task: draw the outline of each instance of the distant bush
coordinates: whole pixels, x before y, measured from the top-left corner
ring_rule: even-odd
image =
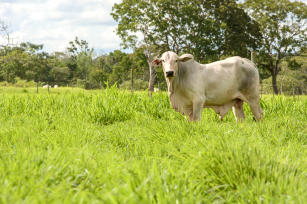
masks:
[[[84,85],[84,88],[88,90],[91,89],[100,89],[101,87],[102,86],[98,83],[94,81],[86,81]]]
[[[0,86],[12,86],[13,84],[6,81],[1,81],[0,84]]]
[[[74,81],[71,85],[74,87],[84,88],[85,86],[86,81],[85,80],[77,79],[76,78],[75,83]]]
[[[144,90],[148,88],[148,82],[144,81],[140,79],[136,79],[134,82],[134,90]],[[130,91],[131,87],[131,80],[127,81],[124,81],[120,86],[120,88],[125,89],[129,89]]]
[[[31,87],[36,87],[36,81],[35,83],[32,79],[31,81],[23,80],[18,77],[15,78],[15,84],[13,84],[17,87],[24,87],[22,88]]]
[[[279,75],[277,79],[277,84],[278,90],[280,94],[289,95],[298,95],[307,94],[307,87],[303,80],[300,80],[288,75]],[[272,82],[272,78],[270,77],[268,78],[263,80],[262,83],[262,93],[267,94],[271,94],[273,93]]]
[[[21,87],[25,88],[32,87],[36,87],[36,81],[35,83],[32,79],[31,81],[23,80],[18,77],[17,76],[14,80],[16,81],[14,83],[10,83],[5,81],[1,81],[0,84],[0,86],[10,86]]]

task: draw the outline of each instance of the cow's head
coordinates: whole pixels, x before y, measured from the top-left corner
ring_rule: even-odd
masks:
[[[152,61],[152,65],[157,66],[161,64],[161,62],[163,66],[163,70],[165,77],[170,79],[171,78],[176,77],[178,70],[178,63],[187,61],[194,58],[193,57],[193,56],[189,54],[185,54],[179,57],[176,53],[169,51],[164,53],[163,54],[161,58],[158,58]]]

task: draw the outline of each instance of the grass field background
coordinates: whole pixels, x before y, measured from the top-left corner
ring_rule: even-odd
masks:
[[[145,92],[125,92],[112,88],[101,91],[88,91],[68,88],[52,89],[50,93],[41,89],[37,95],[34,89],[10,88],[0,88],[0,203],[183,203],[307,203],[307,97],[262,96],[261,104],[265,118],[260,123],[254,122],[249,107],[244,105],[246,120],[242,123],[236,123],[233,115],[230,111],[222,122],[218,120],[218,116],[210,109],[204,109],[201,122],[192,123],[171,109],[166,92],[156,93],[150,99]]]

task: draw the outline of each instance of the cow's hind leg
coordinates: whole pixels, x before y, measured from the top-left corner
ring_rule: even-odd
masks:
[[[243,109],[243,101],[239,99],[237,99],[233,107],[232,106],[233,113],[235,116],[237,122],[241,122],[243,121],[245,117]]]

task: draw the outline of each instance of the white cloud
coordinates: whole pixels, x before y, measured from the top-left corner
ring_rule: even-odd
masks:
[[[76,36],[87,41],[94,48],[107,52],[115,49],[119,49],[120,39],[116,35],[114,31],[116,27],[116,23],[110,15],[112,6],[116,3],[120,3],[120,0],[77,0],[73,1],[65,0],[0,0],[0,19],[2,19],[10,25],[15,42],[24,42],[28,41],[33,43],[44,44],[45,49],[48,51],[63,51],[67,46],[69,41],[73,40]]]

